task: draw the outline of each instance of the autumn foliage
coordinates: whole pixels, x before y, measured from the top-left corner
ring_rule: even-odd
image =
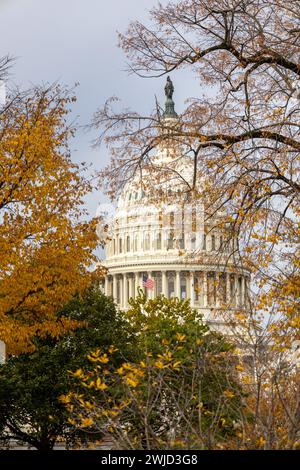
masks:
[[[38,87],[24,93],[15,90],[8,98],[6,105],[0,112],[0,247],[0,338],[7,343],[9,352],[18,353],[32,348],[31,338],[35,335],[51,335],[56,336],[74,326],[74,322],[63,318],[57,321],[54,315],[75,292],[85,288],[90,278],[89,270],[95,260],[93,252],[97,242],[95,232],[95,221],[86,222],[83,207],[84,196],[92,189],[83,172],[84,168],[71,162],[69,140],[74,131],[67,123],[67,117],[71,103],[74,99],[68,91],[54,85],[48,88]]]

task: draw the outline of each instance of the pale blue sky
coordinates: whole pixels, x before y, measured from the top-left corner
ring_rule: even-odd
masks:
[[[121,49],[117,47],[117,31],[124,31],[130,20],[139,19],[147,22],[147,11],[157,4],[155,0],[0,0],[0,56],[9,54],[18,58],[12,71],[11,81],[25,87],[36,84],[58,81],[71,86],[76,82],[81,83],[77,91],[78,100],[74,108],[74,116],[78,116],[78,124],[87,124],[96,108],[102,105],[109,96],[116,95],[121,98],[125,106],[129,106],[141,112],[146,113],[153,109],[155,94],[163,105],[165,78],[153,79],[142,79],[125,73],[126,59]],[[110,159],[106,149],[91,150],[90,145],[93,135],[79,132],[72,145],[74,160],[92,162],[95,168],[99,169]],[[176,107],[179,113],[187,97],[199,94],[198,86],[193,76],[183,72],[172,76],[176,89],[175,93]],[[87,206],[91,215],[95,215],[97,204],[104,198],[97,194],[88,197]]]

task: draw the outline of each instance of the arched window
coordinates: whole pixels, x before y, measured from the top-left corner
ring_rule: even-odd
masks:
[[[242,279],[240,276],[238,279],[238,306],[242,306],[243,305],[242,292]]]
[[[144,241],[144,250],[146,251],[150,250],[150,237],[149,233],[146,233]]]
[[[171,230],[174,230],[174,212],[171,212],[170,215],[170,226]]]
[[[167,297],[170,298],[174,297],[175,295],[175,279],[173,274],[169,274],[167,277]]]
[[[184,274],[180,275],[180,299],[186,299],[187,297],[187,281],[186,276],[187,275]]]
[[[154,291],[154,295],[155,297],[161,295],[162,293],[162,276],[161,272],[154,273],[154,277],[153,275],[155,282]]]
[[[225,304],[227,299],[226,298],[226,275],[223,273],[219,275],[218,291],[217,293],[220,301]]]
[[[160,231],[157,235],[156,240],[156,249],[159,250],[162,248],[162,236]]]
[[[130,252],[130,236],[128,235],[126,239],[126,251],[129,252]]]
[[[180,249],[184,249],[185,247],[185,214],[183,209],[182,208],[181,215],[181,233],[179,239],[179,247]]]
[[[208,295],[208,305],[213,306],[215,306],[216,302],[216,277],[215,273],[208,273],[207,279]]]
[[[211,251],[215,251],[216,250],[215,235],[212,235],[211,240]]]
[[[220,236],[220,241],[219,239],[220,247],[221,252],[223,249],[223,236]]]
[[[171,231],[170,230],[167,242],[167,249],[173,249],[174,247],[174,233]]]
[[[202,249],[205,250],[206,250],[206,234],[203,234],[203,242]]]
[[[184,234],[181,234],[179,239],[178,241],[178,245],[179,249],[184,249],[185,247],[185,245]]]
[[[117,240],[113,239],[113,254],[117,253],[116,252],[116,241]]]
[[[173,249],[174,247],[174,212],[171,212],[170,215],[170,229],[168,241],[167,246],[168,249]]]
[[[191,250],[195,250],[196,244],[196,236],[194,235],[192,235],[191,240]]]
[[[119,238],[119,253],[122,253],[122,238]]]

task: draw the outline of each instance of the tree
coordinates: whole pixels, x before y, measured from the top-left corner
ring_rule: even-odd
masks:
[[[58,440],[65,442],[68,447],[87,440],[86,435],[76,432],[69,422],[66,410],[59,398],[63,394],[67,393],[73,384],[68,372],[77,368],[87,366],[88,361],[86,355],[94,348],[105,348],[113,343],[117,345],[120,351],[128,357],[132,357],[134,341],[126,323],[115,309],[112,299],[106,298],[95,285],[87,290],[83,296],[77,296],[68,303],[58,314],[58,319],[62,316],[82,322],[81,327],[56,339],[49,338],[43,339],[35,338],[36,351],[29,353],[24,353],[16,357],[9,358],[6,364],[0,367],[0,439],[4,443],[14,439],[35,448],[42,450],[51,450]],[[90,441],[101,437],[100,432],[88,437]],[[115,364],[120,364],[121,357],[115,356]]]
[[[130,62],[129,69],[142,77],[159,76],[185,68],[195,74],[200,85],[199,97],[190,100],[176,123],[164,118],[159,107],[148,116],[126,110],[122,112],[113,111],[112,100],[96,112],[92,125],[103,130],[100,139],[104,137],[113,155],[112,164],[101,175],[114,175],[109,184],[110,191],[113,196],[131,176],[152,172],[151,184],[147,182],[149,191],[154,194],[153,187],[164,180],[180,180],[184,186],[180,196],[188,193],[193,200],[205,200],[205,220],[211,220],[218,211],[224,211],[223,224],[230,229],[231,238],[240,240],[234,249],[244,265],[252,269],[252,294],[249,312],[236,312],[241,332],[243,325],[248,331],[241,335],[252,340],[253,367],[251,372],[253,425],[247,437],[254,447],[275,448],[296,448],[299,437],[299,411],[298,376],[293,366],[289,368],[291,409],[287,406],[284,394],[287,370],[285,363],[293,344],[299,337],[299,119],[299,78],[300,74],[299,59],[299,0],[288,4],[281,0],[174,0],[164,6],[160,4],[150,12],[150,24],[145,25],[137,21],[132,23],[125,34],[120,34],[120,43]],[[189,160],[194,172],[188,180],[168,162],[164,171],[152,158],[154,149],[171,144],[176,148],[176,162]],[[271,402],[277,403],[281,413],[266,414]],[[271,354],[267,364],[260,351],[266,347]],[[194,258],[201,261],[202,252],[195,250]],[[273,392],[263,394],[263,388]],[[277,439],[278,433],[285,439]]]
[[[119,351],[112,347],[108,349],[100,348],[89,355],[91,366],[75,371],[72,375],[77,378],[79,388],[72,390],[62,398],[71,414],[71,420],[77,428],[90,433],[105,431],[110,433],[115,442],[116,446],[127,449],[226,448],[226,439],[231,439],[236,433],[236,423],[239,418],[242,405],[240,388],[238,384],[236,364],[231,345],[220,335],[211,332],[197,312],[191,309],[188,302],[161,297],[147,301],[145,295],[140,291],[140,296],[131,302],[131,306],[126,315],[136,337],[136,357],[133,361],[128,358],[120,365],[116,367],[113,356]]]
[[[61,318],[58,323],[55,313],[76,293],[84,290],[91,280],[91,268],[96,259],[93,251],[97,244],[95,229],[96,220],[86,221],[83,205],[85,195],[93,188],[84,174],[85,167],[72,163],[69,148],[69,140],[75,130],[66,121],[71,103],[75,100],[69,91],[56,85],[48,87],[36,87],[26,92],[14,91],[8,95],[6,106],[0,114],[0,155],[1,163],[0,186],[0,208],[1,214],[0,231],[0,338],[7,343],[9,353],[17,353],[34,348],[31,337],[51,334],[54,337],[76,325],[72,320]]]
[[[189,301],[179,300],[176,297],[168,299],[163,296],[159,296],[152,299],[147,299],[145,294],[140,288],[138,298],[128,300],[130,307],[124,314],[132,329],[136,336],[138,356],[141,361],[148,352],[154,355],[160,354],[163,350],[165,344],[176,339],[180,335],[187,336],[193,344],[197,338],[210,334],[210,330],[204,322],[201,314],[190,307]]]
[[[8,72],[12,64],[13,60],[13,58],[8,55],[1,57],[0,58],[0,82],[5,80],[7,77]]]

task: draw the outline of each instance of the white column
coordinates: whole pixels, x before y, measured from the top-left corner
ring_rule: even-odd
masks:
[[[231,302],[231,288],[230,277],[230,273],[227,272],[226,275],[226,303],[229,305]]]
[[[120,295],[120,299],[119,306],[122,307],[123,307],[123,295],[124,291],[123,286],[124,288],[123,283],[123,276],[122,276],[119,281]]]
[[[128,283],[127,274],[124,274],[123,277],[123,300],[122,304],[124,308],[126,308],[128,303]]]
[[[245,278],[246,277],[242,276],[241,281],[241,305],[244,309],[245,305]]]
[[[112,276],[113,290],[113,298],[115,301],[116,303],[117,299],[117,276],[115,275]]]
[[[238,307],[238,277],[235,273],[234,278],[234,306]]]
[[[214,302],[214,306],[217,307],[219,306],[218,294],[219,278],[219,273],[215,272],[213,278],[213,292]]]
[[[167,273],[166,271],[162,271],[162,293],[166,298],[168,297],[167,286]]]
[[[189,281],[189,289],[190,303],[191,307],[194,307],[194,272],[192,271],[190,272]]]
[[[186,299],[190,299],[191,297],[190,281],[190,277],[191,273],[189,271],[185,271],[184,274],[186,282]]]
[[[180,271],[176,271],[175,282],[175,297],[181,298],[180,293]]]
[[[131,275],[128,280],[129,280],[129,298],[132,298],[134,296],[133,283],[133,278]]]
[[[138,289],[140,286],[140,278],[139,273],[135,273],[135,297],[139,296],[138,295]]]
[[[203,273],[203,306],[206,307],[208,306],[208,286],[207,277],[207,273],[205,270]]]
[[[108,275],[105,276],[104,291],[105,295],[108,296],[109,294],[108,290],[109,284]]]
[[[245,277],[245,308],[248,308],[249,306],[249,278]]]

